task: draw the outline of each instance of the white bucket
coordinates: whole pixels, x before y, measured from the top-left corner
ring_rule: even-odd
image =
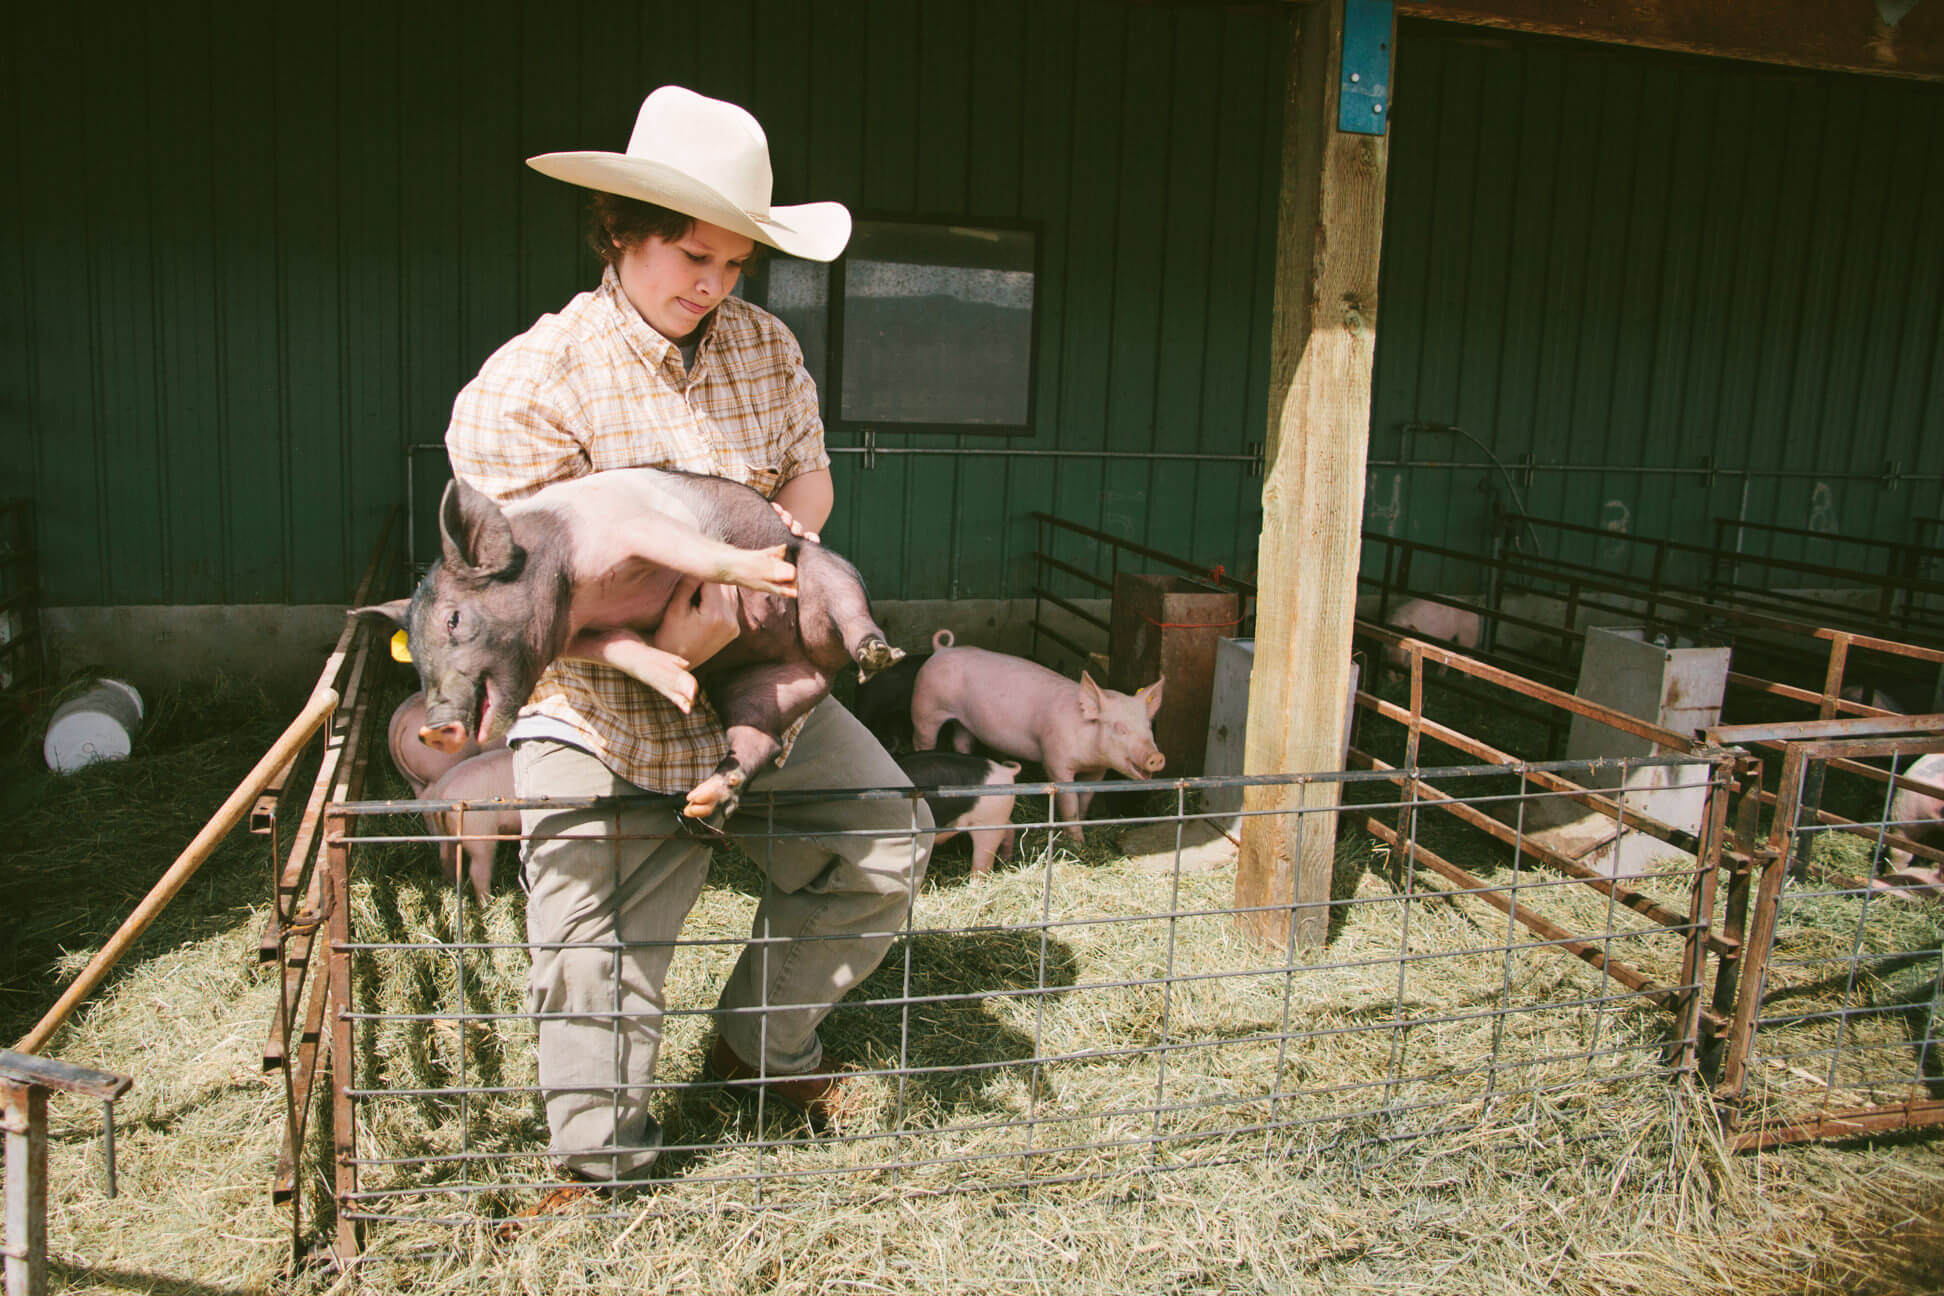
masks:
[[[55,710],[44,741],[44,757],[50,769],[63,773],[72,772],[98,760],[127,758],[131,750],[132,739],[144,714],[142,698],[133,686],[118,680],[104,679]]]

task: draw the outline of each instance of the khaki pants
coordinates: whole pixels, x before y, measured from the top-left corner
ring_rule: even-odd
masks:
[[[653,1162],[661,1137],[649,1114],[649,1089],[662,1036],[663,987],[679,931],[706,880],[711,846],[682,832],[672,807],[615,810],[523,811],[528,936],[533,948],[528,1001],[538,1021],[538,1066],[556,1162],[577,1174],[598,1178],[635,1174]],[[877,968],[904,923],[929,857],[931,818],[922,800],[853,800],[780,805],[771,816],[761,792],[909,785],[901,769],[854,717],[828,698],[813,711],[784,767],[763,770],[746,784],[744,810],[727,823],[728,834],[777,832],[788,836],[746,841],[746,850],[768,873],[751,936],[725,985],[715,1011],[717,1030],[740,1057],[774,1075],[816,1071],[823,1058],[816,1027],[839,999]],[[514,786],[521,797],[633,794],[640,791],[578,748],[541,740],[516,744]]]

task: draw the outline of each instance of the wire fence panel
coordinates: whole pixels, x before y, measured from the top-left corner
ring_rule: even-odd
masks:
[[[975,876],[963,847],[942,843],[884,962],[823,1020],[827,1072],[844,1076],[843,1099],[826,1130],[814,1132],[759,1083],[713,1080],[705,1067],[718,991],[747,944],[765,881],[762,833],[717,847],[708,881],[670,953],[659,1059],[652,1082],[599,1085],[615,1101],[645,1095],[662,1134],[660,1153],[637,1182],[668,1213],[805,1200],[1004,1189],[1468,1133],[1692,1072],[1702,1025],[1716,867],[1674,847],[1625,878],[1571,876],[1527,847],[1539,818],[1582,809],[1566,786],[1612,786],[1623,821],[1630,812],[1626,766],[1677,768],[1709,797],[1726,796],[1728,757],[1663,759],[1364,771],[1335,775],[1343,806],[1324,947],[1266,946],[1244,935],[1252,911],[1237,908],[1233,843],[1199,806],[1206,791],[1239,783],[1295,783],[1290,777],[949,790],[1015,796],[1013,860]],[[334,1070],[341,1244],[366,1225],[499,1224],[528,1213],[545,1193],[577,1182],[553,1164],[535,1053],[523,895],[505,881],[483,901],[439,872],[422,813],[451,803],[365,802],[332,806],[333,979],[343,987]],[[1063,835],[1056,794],[1105,788],[1083,846]],[[1329,829],[1334,812],[1295,813],[1288,836]],[[608,942],[616,970],[650,949]],[[626,802],[520,803],[587,806],[617,821]],[[638,1194],[612,1202],[617,1215],[641,1212]],[[1452,816],[1454,806],[1486,818],[1495,832]],[[913,800],[910,789],[841,795]]]
[[[1850,1137],[1944,1122],[1944,906],[1921,868],[1913,873],[1899,845],[1936,827],[1936,804],[1910,798],[1883,774],[1910,766],[1909,758],[1944,749],[1944,736],[1907,736],[1787,742],[1750,925],[1750,958],[1731,1037],[1723,1088],[1738,1104],[1737,1147],[1750,1148],[1814,1138]],[[1870,778],[1843,768],[1871,764]],[[1820,806],[1809,806],[1806,790],[1819,790]]]

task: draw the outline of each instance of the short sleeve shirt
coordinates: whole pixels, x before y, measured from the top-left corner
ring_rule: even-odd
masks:
[[[650,327],[627,300],[611,265],[596,290],[582,294],[497,350],[455,400],[446,442],[454,473],[502,503],[522,498],[556,482],[607,469],[644,466],[678,469],[740,481],[771,497],[793,477],[830,466],[814,388],[795,338],[777,318],[739,298],[728,297],[712,313],[689,371],[677,346]],[[628,781],[653,791],[682,792],[707,777],[729,748],[720,721],[703,698],[688,717],[650,688],[608,666],[559,660],[545,671],[521,716],[539,715],[576,733],[583,747]]]

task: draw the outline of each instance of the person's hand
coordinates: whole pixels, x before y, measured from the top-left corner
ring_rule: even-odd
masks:
[[[806,530],[802,525],[781,503],[771,501],[773,509],[794,535],[815,543],[820,543],[820,538],[817,532]]]
[[[684,659],[690,667],[700,665],[734,640],[739,632],[738,597],[730,586],[685,576],[677,586],[667,605],[652,640],[654,647]]]

